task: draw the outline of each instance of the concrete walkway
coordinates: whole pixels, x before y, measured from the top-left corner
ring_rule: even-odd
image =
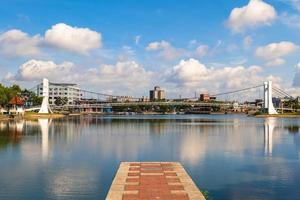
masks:
[[[106,200],[205,200],[205,198],[184,169],[180,163],[176,162],[136,162],[132,163],[128,162],[122,162],[119,168],[106,198]]]

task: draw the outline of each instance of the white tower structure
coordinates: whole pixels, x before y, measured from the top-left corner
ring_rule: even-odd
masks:
[[[39,113],[45,114],[52,113],[52,112],[49,106],[49,83],[48,79],[44,78],[43,81],[43,99],[41,107],[39,111]]]
[[[278,114],[276,110],[273,105],[272,98],[272,81],[267,81],[269,82],[264,82],[264,107],[267,113],[270,114]]]

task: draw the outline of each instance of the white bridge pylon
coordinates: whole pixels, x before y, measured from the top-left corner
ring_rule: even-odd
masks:
[[[278,114],[275,108],[274,107],[272,100],[272,81],[267,81],[269,82],[264,82],[264,108],[268,115],[269,114]]]
[[[49,102],[49,80],[45,78],[43,80],[43,99],[41,107],[39,111],[39,113],[44,114],[52,113],[52,110],[50,109]]]

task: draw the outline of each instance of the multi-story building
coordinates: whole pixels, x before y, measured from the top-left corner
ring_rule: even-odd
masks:
[[[210,95],[207,93],[203,93],[205,94],[200,94],[200,101],[209,101],[210,99]]]
[[[65,96],[68,100],[67,104],[69,105],[73,105],[80,100],[81,100],[82,96],[82,95],[80,87],[76,84],[66,83],[51,83],[50,81],[49,86],[49,104],[51,105],[55,105],[55,101],[58,97],[63,98],[65,98]],[[37,94],[38,96],[42,96],[43,94],[43,83],[40,83],[37,87]]]
[[[161,89],[160,88],[159,86],[155,86],[154,89],[155,90],[150,90],[150,101],[163,100],[167,99],[166,98],[165,93],[165,91]]]
[[[149,97],[141,96],[143,97],[139,98],[139,102],[149,102],[150,101]]]

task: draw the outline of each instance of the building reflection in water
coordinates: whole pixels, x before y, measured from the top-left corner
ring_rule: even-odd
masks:
[[[277,119],[275,118],[267,118],[265,119],[264,128],[264,147],[265,155],[270,156],[272,156],[273,148],[273,134]]]
[[[18,145],[20,142],[22,137],[22,133],[24,125],[24,121],[4,121],[0,122],[0,149],[7,148],[7,146],[13,145]]]
[[[24,125],[24,120],[20,120],[22,121],[17,121],[15,124],[16,131],[22,133]]]
[[[39,124],[41,129],[42,137],[42,156],[43,160],[47,160],[48,156],[49,146],[48,147],[49,143],[49,126],[51,123],[51,118],[50,120],[48,119],[38,119]]]

